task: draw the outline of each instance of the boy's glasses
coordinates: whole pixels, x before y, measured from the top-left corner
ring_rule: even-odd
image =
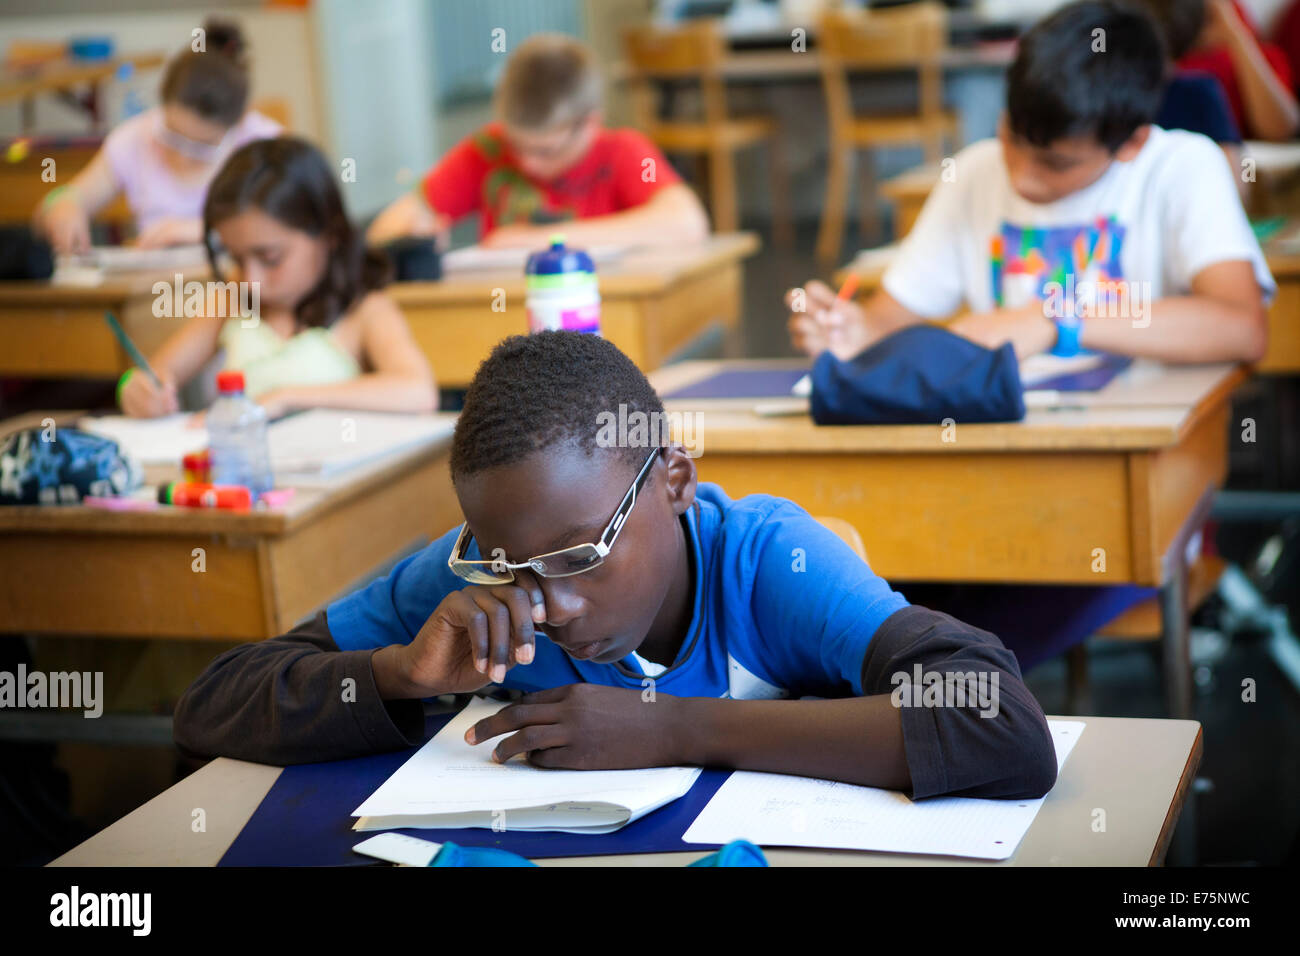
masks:
[[[660,451],[656,447],[645,462],[601,536],[599,542],[579,545],[533,557],[524,562],[510,563],[503,560],[467,560],[463,557],[471,539],[468,523],[464,524],[447,563],[454,574],[471,583],[490,585],[510,583],[515,580],[514,569],[526,568],[543,577],[563,577],[584,573],[600,565],[608,555],[636,501],[638,491],[642,488]]]

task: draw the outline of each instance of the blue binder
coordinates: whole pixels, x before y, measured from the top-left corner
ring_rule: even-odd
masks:
[[[224,866],[339,866],[375,864],[373,859],[353,852],[352,847],[374,833],[352,831],[352,812],[414,753],[417,748],[346,760],[286,767],[218,864]],[[453,841],[462,846],[502,848],[532,859],[577,856],[683,851],[705,854],[718,848],[719,844],[687,844],[680,838],[731,772],[705,769],[685,796],[610,834],[574,834],[554,832],[498,832],[484,828],[450,829],[404,829],[396,831],[434,842]],[[441,714],[426,718],[425,740],[437,733],[455,714]]]

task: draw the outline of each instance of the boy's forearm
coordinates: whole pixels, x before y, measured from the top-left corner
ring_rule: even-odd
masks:
[[[1084,319],[1079,344],[1088,349],[1181,363],[1228,361],[1255,362],[1262,357],[1267,344],[1267,321],[1261,306],[1252,307],[1203,296],[1190,295],[1161,299],[1146,306],[1145,314],[1119,317],[1097,316]]]
[[[738,701],[730,699],[682,698],[676,702],[673,718],[673,743],[682,764],[795,774],[897,790],[910,790],[911,780],[905,753],[901,717],[887,694],[870,697],[833,700]]]

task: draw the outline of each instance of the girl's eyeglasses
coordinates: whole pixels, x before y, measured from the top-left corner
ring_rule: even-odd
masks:
[[[491,585],[509,583],[515,580],[514,569],[526,568],[543,577],[563,577],[584,573],[600,565],[608,555],[636,501],[638,491],[642,488],[660,451],[656,447],[645,462],[601,536],[599,542],[579,545],[533,557],[524,562],[510,563],[503,560],[467,560],[463,557],[472,537],[466,522],[463,526],[447,563],[454,574],[471,583]]]

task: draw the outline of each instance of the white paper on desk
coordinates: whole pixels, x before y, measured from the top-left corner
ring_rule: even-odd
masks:
[[[900,792],[784,774],[738,771],[729,777],[682,837],[686,843],[724,844],[742,838],[762,846],[802,846],[997,859],[1008,859],[1019,845],[1045,799],[1011,800],[941,797],[914,802]],[[1049,721],[1060,769],[1086,726],[1083,721]]]
[[[277,421],[269,427],[268,436],[272,469],[277,481],[294,477],[313,477],[328,478],[379,459],[431,443],[453,431],[455,421],[452,417],[326,409],[313,409]]]
[[[324,409],[314,409],[279,420],[267,428],[272,470],[278,482],[299,478],[328,478],[384,457],[427,444],[452,432],[455,422],[448,416],[412,415]],[[145,465],[178,465],[184,455],[209,447],[208,429],[189,427],[190,414],[180,414],[156,419],[136,419],[123,416],[106,416],[81,419],[81,428],[116,441],[126,454]]]
[[[97,246],[84,254],[58,257],[56,264],[57,268],[70,270],[93,269],[108,273],[141,271],[162,272],[173,270],[204,269],[209,266],[206,248],[200,243],[158,248],[143,248],[132,246]]]
[[[506,706],[500,702],[476,698],[356,809],[356,829],[504,827],[511,830],[608,834],[685,794],[702,771],[694,766],[605,771],[578,771],[535,768],[516,757],[501,765],[489,759],[494,743],[466,744],[463,733],[473,724]]]
[[[184,455],[202,450],[208,446],[208,434],[206,429],[188,427],[193,415],[184,413],[153,419],[141,419],[124,416],[104,416],[79,420],[78,427],[115,441],[126,455],[145,465],[167,464],[179,466]]]
[[[516,248],[486,248],[475,244],[445,253],[440,257],[444,273],[495,271],[513,271],[523,273],[528,257],[535,250]],[[631,247],[624,245],[607,245],[594,246],[583,250],[590,256],[595,265],[619,260]],[[562,227],[557,227],[557,231],[562,232]]]

